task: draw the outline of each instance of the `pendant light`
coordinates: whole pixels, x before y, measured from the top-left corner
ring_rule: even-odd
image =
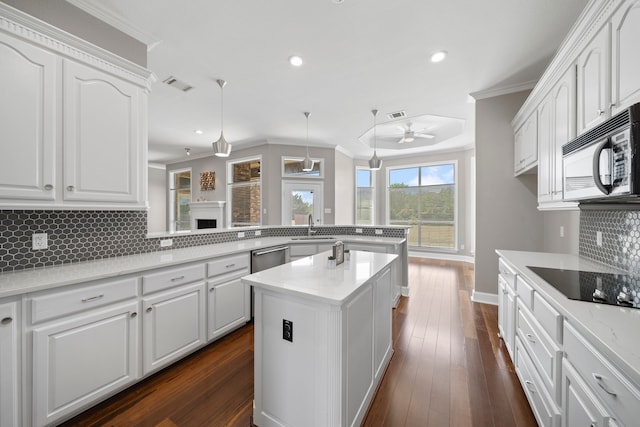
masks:
[[[226,141],[223,134],[223,101],[224,97],[223,93],[223,89],[226,84],[226,80],[219,79],[215,82],[217,82],[221,89],[221,106],[220,110],[221,120],[221,132],[220,136],[218,140],[212,144],[213,148],[214,154],[219,157],[228,157],[230,154],[232,148],[231,144]]]
[[[374,153],[372,157],[369,161],[369,168],[372,170],[378,170],[381,168],[382,162],[377,156],[376,149],[376,117],[378,110],[373,108],[372,112],[374,119],[374,125],[373,129],[374,133]]]
[[[310,112],[304,112],[304,114],[306,118],[306,155],[305,159],[301,162],[302,167],[302,171],[307,172],[309,172],[313,170],[314,164],[314,160],[311,159],[309,155],[308,132],[309,126],[309,120]]]

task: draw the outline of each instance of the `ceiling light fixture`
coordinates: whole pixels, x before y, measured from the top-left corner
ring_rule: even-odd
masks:
[[[203,131],[199,129],[194,130],[194,133],[200,135],[204,134],[203,133]]]
[[[221,89],[221,106],[220,110],[221,122],[221,132],[220,136],[218,140],[212,144],[213,148],[214,154],[219,157],[228,157],[230,154],[232,148],[231,144],[226,141],[223,134],[223,99],[224,101],[223,89],[226,84],[226,81],[219,79],[216,81]]]
[[[299,67],[303,64],[303,61],[301,57],[296,55],[289,57],[289,62],[292,66]]]
[[[185,151],[187,156],[190,156],[191,155],[190,151],[192,150],[189,148],[184,148]]]
[[[309,155],[309,146],[308,142],[309,138],[308,134],[309,124],[309,120],[310,112],[304,112],[306,119],[306,155],[305,159],[301,163],[302,171],[309,172],[313,170],[314,162]]]
[[[378,110],[374,109],[370,112],[372,112],[374,119],[374,124],[373,128],[374,134],[374,153],[372,157],[369,161],[369,168],[372,170],[378,170],[381,168],[382,162],[377,156],[376,149],[376,117]]]
[[[439,51],[432,54],[431,58],[431,62],[437,63],[442,61],[446,58],[447,54],[447,52],[445,51]]]

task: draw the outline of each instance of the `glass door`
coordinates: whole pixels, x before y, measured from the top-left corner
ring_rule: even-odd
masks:
[[[312,214],[313,224],[318,225],[322,224],[322,208],[323,192],[322,183],[296,182],[283,182],[283,190],[282,221],[282,225],[308,225],[309,214]]]

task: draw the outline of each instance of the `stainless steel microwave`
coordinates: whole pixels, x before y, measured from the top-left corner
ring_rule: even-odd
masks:
[[[563,158],[563,200],[587,202],[592,201],[623,201],[635,199],[640,202],[640,103],[632,106],[562,146]]]

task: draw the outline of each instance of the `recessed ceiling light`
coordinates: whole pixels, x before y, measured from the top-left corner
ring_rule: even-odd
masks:
[[[190,156],[191,154],[191,149],[189,148],[184,148],[185,151],[187,156]]]
[[[294,55],[294,56],[289,57],[289,63],[293,66],[299,67],[300,66],[303,64],[303,61],[301,57],[299,56]]]
[[[195,133],[199,135],[202,135],[203,133],[203,131],[199,129],[195,129],[197,130],[194,130],[194,134]]]
[[[335,4],[340,4],[344,2],[344,0],[333,0],[331,1]]]
[[[447,56],[447,52],[445,51],[441,51],[434,53],[431,57],[431,61],[435,63],[443,61],[446,57]]]

